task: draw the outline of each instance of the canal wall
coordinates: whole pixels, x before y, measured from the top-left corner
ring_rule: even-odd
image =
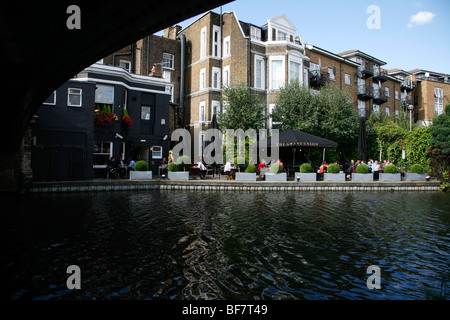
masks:
[[[287,182],[275,182],[259,181],[253,182],[218,180],[197,180],[181,181],[159,180],[90,180],[92,181],[48,182],[33,183],[27,191],[31,193],[70,192],[96,192],[119,191],[156,190],[182,190],[205,191],[316,191],[354,191],[363,192],[386,191],[439,191],[440,185],[440,181],[411,181],[389,182],[327,182],[323,181],[307,182],[285,181]]]

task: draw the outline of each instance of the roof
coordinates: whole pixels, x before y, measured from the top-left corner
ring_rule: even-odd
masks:
[[[343,57],[359,56],[371,61],[375,62],[380,65],[386,65],[387,63],[370,55],[358,50],[347,50],[349,51],[345,51],[338,54]]]
[[[316,51],[329,56],[336,59],[347,63],[355,66],[359,66],[359,64],[354,61],[351,60],[329,51],[318,47],[313,45],[307,45],[306,47],[307,49],[312,51]]]

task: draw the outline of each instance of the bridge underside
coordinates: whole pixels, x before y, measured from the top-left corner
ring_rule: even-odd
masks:
[[[36,111],[45,99],[57,88],[86,67],[117,50],[148,35],[231,1],[232,0],[193,0],[182,2],[165,3],[161,1],[149,0],[135,0],[127,2],[114,0],[106,1],[62,1],[28,3],[19,1],[12,1],[5,5],[0,12],[0,36],[3,66],[2,71],[2,112],[3,120],[0,126],[0,133],[3,139],[0,163],[0,191],[18,190],[20,183],[21,168],[20,163],[20,149],[24,133]],[[68,29],[66,20],[71,19],[73,12],[66,9],[73,4],[79,5],[80,13],[80,29]]]

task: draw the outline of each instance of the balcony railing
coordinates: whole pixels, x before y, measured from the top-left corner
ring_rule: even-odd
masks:
[[[369,78],[373,76],[373,66],[371,63],[367,62],[363,62],[363,63],[358,69],[361,78],[365,79]]]
[[[328,73],[324,72],[322,72],[319,70],[311,70],[310,73],[309,82],[311,87],[315,88],[319,88],[324,85],[325,85],[328,79]]]
[[[358,86],[358,99],[363,100],[368,100],[372,98],[373,98],[373,92],[372,87],[365,85],[362,85]]]
[[[416,82],[409,79],[404,79],[401,85],[401,89],[403,90],[410,91],[414,90],[416,86]]]
[[[382,83],[388,80],[388,76],[386,72],[378,69],[374,69],[373,76],[373,81],[378,82],[378,81]]]
[[[373,98],[374,102],[381,104],[382,104],[388,101],[388,98],[385,93],[381,90],[374,90],[373,94]]]

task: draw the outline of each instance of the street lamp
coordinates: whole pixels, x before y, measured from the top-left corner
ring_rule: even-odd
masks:
[[[408,104],[408,109],[410,113],[410,133],[412,130],[412,112],[413,108],[414,108],[412,104],[410,104],[409,106]]]

